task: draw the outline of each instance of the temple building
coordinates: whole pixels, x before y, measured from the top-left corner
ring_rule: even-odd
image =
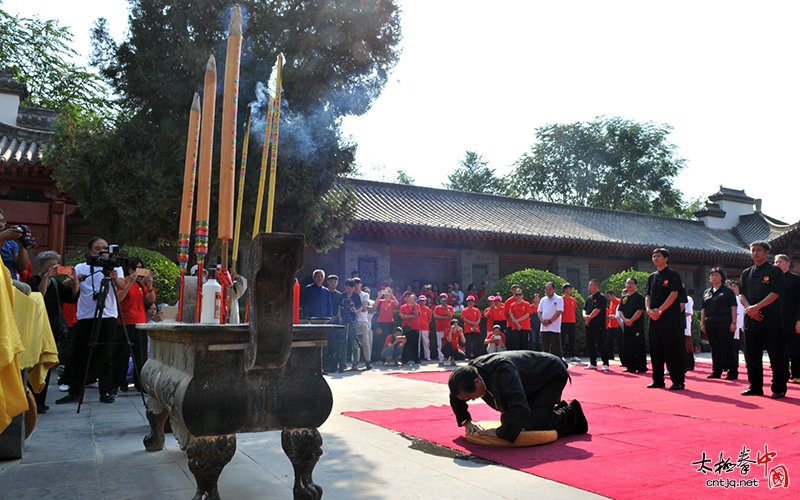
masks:
[[[689,292],[698,297],[707,286],[708,271],[715,266],[723,266],[733,278],[752,264],[748,243],[763,238],[774,246],[773,253],[788,253],[796,263],[800,258],[800,226],[779,221],[761,212],[761,201],[747,196],[744,191],[722,187],[708,198],[708,204],[694,214],[698,220],[691,220],[439,189],[359,180],[349,180],[358,195],[359,205],[352,228],[341,247],[326,254],[318,254],[311,248],[306,253],[306,265],[301,275],[318,267],[347,275],[355,269],[367,285],[374,285],[388,275],[402,285],[418,279],[440,284],[456,280],[464,287],[486,280],[491,283],[512,272],[527,268],[549,270],[575,284],[583,294],[590,278],[602,279],[629,268],[649,272],[655,270],[649,258],[654,248],[663,246],[671,251],[670,266],[680,272]]]

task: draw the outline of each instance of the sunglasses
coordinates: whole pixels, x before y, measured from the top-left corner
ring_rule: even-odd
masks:
[[[515,293],[515,296],[523,296],[523,294],[521,293]]]

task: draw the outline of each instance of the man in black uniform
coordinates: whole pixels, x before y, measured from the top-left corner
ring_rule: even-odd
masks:
[[[685,342],[684,338],[685,318],[680,308],[679,293],[683,287],[680,274],[676,271],[668,267],[669,251],[664,248],[658,248],[653,251],[651,259],[657,270],[648,277],[645,301],[646,312],[650,318],[649,333],[653,382],[646,387],[651,388],[664,388],[664,363],[666,362],[672,384],[670,390],[684,390],[685,374],[684,362]]]
[[[583,312],[583,316],[586,324],[586,344],[589,352],[589,364],[585,369],[596,369],[596,356],[595,343],[599,350],[603,365],[602,371],[609,371],[609,356],[606,349],[606,319],[607,299],[600,291],[600,282],[596,279],[591,279],[588,286],[590,296],[586,299]]]
[[[449,379],[450,403],[459,425],[466,427],[466,431],[504,439],[513,443],[522,430],[556,430],[559,435],[582,434],[588,432],[588,424],[579,402],[574,400],[568,404],[560,398],[569,376],[564,361],[549,353],[530,351],[504,351],[480,356],[453,371]],[[496,429],[485,430],[473,423],[468,408],[467,401],[482,398],[487,404],[501,413],[501,426]]]
[[[766,241],[758,241],[750,244],[752,258],[755,264],[743,272],[740,281],[740,300],[745,309],[744,327],[746,335],[747,365],[749,387],[741,395],[763,395],[763,366],[762,359],[764,346],[767,349],[772,370],[772,398],[781,398],[785,397],[789,375],[781,317],[781,296],[784,292],[784,277],[781,269],[767,262],[770,246]]]
[[[623,329],[623,345],[627,367],[622,371],[645,373],[647,372],[645,339],[644,335],[644,319],[645,299],[638,291],[638,281],[633,277],[626,279],[626,295],[622,298],[618,309],[622,318],[621,325]]]
[[[777,254],[775,258],[775,266],[779,267],[783,272],[785,289],[784,294],[781,298],[782,324],[788,357],[790,364],[790,378],[795,383],[800,383],[800,276],[790,271],[791,262],[788,256],[784,254]]]

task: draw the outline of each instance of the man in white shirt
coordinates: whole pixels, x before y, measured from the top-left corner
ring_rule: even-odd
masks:
[[[541,324],[540,330],[543,347],[543,352],[548,352],[560,358],[563,358],[562,346],[560,334],[561,330],[561,316],[564,310],[564,303],[562,298],[555,294],[555,284],[549,281],[545,286],[545,297],[541,299],[538,308],[538,314]]]
[[[109,272],[109,285],[100,316],[97,320],[98,336],[90,360],[89,353],[95,319],[95,315],[98,310],[97,298],[104,275],[102,265],[92,265],[82,263],[75,266],[75,272],[79,281],[80,294],[77,307],[77,322],[72,329],[73,341],[73,350],[66,363],[62,379],[69,387],[69,394],[56,401],[56,405],[81,401],[87,364],[89,364],[88,381],[99,380],[100,401],[104,403],[114,403],[117,391],[112,382],[112,368],[110,362],[110,341],[114,336],[118,313],[115,286],[124,287],[124,280],[119,279],[122,283],[117,282],[118,278],[125,275],[123,270],[118,266]],[[89,240],[90,260],[109,257],[109,246],[105,238],[95,237]]]
[[[371,370],[372,338],[372,333],[368,309],[368,305],[370,301],[369,293],[362,291],[363,283],[360,278],[356,277],[352,279],[355,283],[355,291],[360,297],[362,306],[357,312],[357,316],[356,331],[362,335],[362,347],[367,371]],[[354,352],[353,366],[357,367],[359,360],[354,357],[358,355]]]

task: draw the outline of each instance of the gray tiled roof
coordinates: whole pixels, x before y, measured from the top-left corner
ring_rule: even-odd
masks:
[[[738,257],[749,256],[749,252],[732,231],[707,228],[702,222],[675,218],[535,201],[506,197],[360,180],[351,180],[360,201],[354,223],[356,227],[395,229],[414,229],[434,233],[456,232],[536,241],[567,242],[583,242],[617,246],[655,247],[659,246],[708,253],[734,255]]]
[[[10,124],[0,123],[0,165],[26,165],[42,163],[42,147],[49,142],[52,132],[31,129],[9,125]]]
[[[763,240],[771,242],[783,236],[788,233],[798,229],[800,223],[791,224],[787,224],[759,213],[752,214],[740,217],[739,224],[733,229],[744,244],[748,244],[754,241]]]
[[[745,194],[744,190],[739,190],[730,188],[726,188],[720,185],[720,189],[715,193],[708,196],[708,199],[713,202],[724,200],[737,201],[751,204],[755,202],[755,199],[750,197]]]

